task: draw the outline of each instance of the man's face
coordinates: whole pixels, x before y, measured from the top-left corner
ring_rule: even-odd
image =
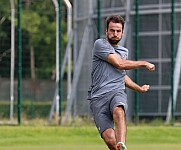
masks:
[[[118,45],[118,44],[122,37],[123,36],[122,25],[121,23],[116,23],[110,22],[107,30],[106,31],[107,38],[111,45],[115,46]]]

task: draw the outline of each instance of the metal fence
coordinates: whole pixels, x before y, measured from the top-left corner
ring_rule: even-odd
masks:
[[[139,111],[138,115],[144,117],[166,117],[168,112],[169,102],[171,98],[171,56],[172,52],[171,47],[171,1],[153,0],[155,1],[140,0],[139,3],[139,40],[139,59],[150,61],[156,65],[156,71],[151,73],[144,69],[139,69],[139,84],[141,85],[146,83],[151,85],[150,91],[144,94],[139,94]],[[128,29],[124,34],[126,34],[126,40],[123,45],[129,49],[129,58],[135,61],[135,55],[136,51],[135,44],[135,38],[136,32],[135,28],[136,24],[136,20],[135,1],[115,0],[100,1],[101,5],[100,9],[101,17],[98,21],[98,1],[90,0],[74,0],[74,23],[74,28],[76,31],[77,35],[76,39],[78,42],[76,49],[80,48],[81,44],[82,34],[85,27],[88,23],[88,19],[91,19],[91,33],[87,45],[85,59],[83,62],[82,70],[78,86],[76,90],[76,98],[79,103],[77,103],[77,113],[84,114],[90,111],[81,111],[81,108],[87,109],[88,103],[85,106],[80,105],[85,103],[86,98],[87,88],[90,82],[90,76],[91,50],[93,45],[93,41],[98,37],[97,25],[99,20],[101,23],[101,37],[105,37],[105,18],[111,14],[120,14],[125,18]],[[175,7],[174,12],[175,19],[174,24],[175,53],[174,58],[180,50],[179,43],[181,19],[181,1],[177,0],[174,4]],[[180,71],[178,77],[174,79],[175,86],[178,85],[173,91],[176,93],[175,98],[175,116],[181,116],[180,97]],[[128,116],[131,120],[135,115],[135,100],[135,93],[127,89],[129,101],[129,109]],[[128,73],[134,81],[135,75],[135,71],[128,71]],[[178,63],[180,58],[175,59],[175,65]],[[175,67],[175,72],[180,70]]]
[[[73,68],[71,83],[71,87],[67,87],[67,78],[69,71],[63,79],[63,100],[66,104],[65,113],[65,119],[71,115],[76,116],[90,116],[89,103],[86,99],[87,97],[87,91],[90,84],[91,59],[93,43],[98,36],[98,32],[101,33],[101,37],[105,38],[105,18],[112,14],[120,14],[126,19],[126,27],[124,32],[125,36],[121,42],[121,44],[129,49],[129,59],[135,60],[137,51],[139,51],[139,60],[148,60],[156,65],[156,72],[149,72],[144,69],[139,69],[139,79],[138,83],[141,85],[146,83],[151,85],[150,91],[144,94],[139,95],[139,108],[138,115],[144,117],[166,117],[168,112],[169,104],[172,89],[171,82],[172,71],[171,48],[171,37],[172,33],[171,18],[171,0],[138,0],[138,16],[136,16],[136,1],[124,0],[72,0],[71,2],[73,9],[73,24],[71,33],[68,37],[67,30],[67,17],[68,13],[64,2],[62,9],[63,31],[63,47],[62,60],[66,55],[66,51],[71,48],[72,52],[71,61]],[[23,39],[22,72],[23,86],[22,97],[23,101],[27,100],[35,104],[36,101],[49,102],[49,110],[55,94],[56,54],[56,16],[55,7],[52,1],[48,0],[44,1],[40,0],[36,1],[23,0],[22,3],[22,35]],[[10,106],[10,83],[11,57],[10,52],[11,46],[11,6],[9,1],[0,1],[0,93],[0,102],[6,101]],[[174,81],[175,113],[176,117],[181,115],[181,93],[179,63],[180,58],[176,59],[181,49],[179,45],[181,18],[181,0],[175,0],[174,19],[174,48],[175,67]],[[133,91],[127,89],[129,106],[128,117],[131,120],[136,114],[135,104],[137,100]],[[17,99],[17,74],[18,70],[17,55],[17,50],[15,54],[15,80],[14,85],[15,103]],[[15,3],[15,32],[17,36],[17,3]],[[134,80],[135,78],[135,70],[127,71],[129,76]],[[138,33],[136,31],[136,20],[139,16]],[[139,39],[139,43],[135,43],[136,35]],[[139,44],[139,50],[136,49],[136,44]],[[98,2],[100,2],[100,8],[98,8]],[[0,114],[3,114],[3,110],[0,110]],[[17,49],[17,38],[15,47]],[[66,48],[67,42],[70,45]],[[100,27],[97,26],[100,22]],[[100,11],[100,17],[98,13]]]
[[[18,5],[18,1],[14,0],[9,1],[1,0],[0,3],[0,108],[0,118],[11,118],[13,122],[17,117],[17,113],[18,87],[18,76],[18,70],[22,69],[22,103],[21,101],[22,109],[22,114],[23,120],[29,118],[35,118],[42,117],[48,119],[49,111],[50,113],[51,104],[54,98],[56,86],[56,17],[56,13],[57,9],[56,2],[58,1],[50,0],[40,0],[36,1],[32,0],[25,0],[21,1],[21,6],[22,10],[20,13],[21,17],[22,43],[22,68],[19,67],[18,41],[19,43],[18,34],[19,30],[18,25],[18,8],[20,5]],[[67,26],[67,12],[65,3],[63,3],[62,9],[62,49],[63,47],[62,54],[64,56],[65,49],[68,39]],[[67,94],[67,89],[66,78],[67,73],[64,74],[63,89],[63,99],[66,100]],[[42,107],[46,104],[47,105],[45,109]],[[11,55],[14,50],[14,57]],[[12,95],[11,92],[12,88],[14,90]],[[14,36],[12,34],[14,28]],[[12,24],[12,22],[14,15],[14,20]],[[11,61],[13,57],[14,62]],[[11,79],[13,75],[13,82]],[[35,112],[39,111],[38,114]],[[12,44],[14,45],[12,49]],[[12,75],[11,73],[15,73]]]

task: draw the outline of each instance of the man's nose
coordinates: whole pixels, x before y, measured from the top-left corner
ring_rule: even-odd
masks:
[[[114,36],[117,36],[118,34],[118,32],[116,31],[114,31]]]

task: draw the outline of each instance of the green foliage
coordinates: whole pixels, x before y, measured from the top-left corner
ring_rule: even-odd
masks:
[[[39,102],[27,101],[23,101],[21,105],[21,109],[23,118],[29,118],[27,119],[41,118],[43,119],[48,118],[51,106],[51,102]],[[4,118],[9,118],[10,108],[10,103],[6,101],[1,101],[0,104],[0,118],[6,119]],[[14,117],[17,117],[17,104],[15,101],[14,108]],[[66,102],[64,100],[62,103],[62,111],[64,111],[66,106]]]
[[[10,38],[10,31],[9,33],[10,27],[10,23],[8,19],[8,17],[10,14],[10,2],[8,1],[3,1],[1,0],[0,3],[0,76],[9,76],[8,67],[10,64],[10,55],[9,57],[10,51],[10,47],[9,45],[10,41],[9,36]]]
[[[35,70],[36,78],[50,79],[53,72],[55,68],[56,36],[56,22],[55,9],[52,1],[48,0],[43,0],[45,1],[39,0],[41,1],[22,1],[22,11],[21,15],[22,20],[21,25],[22,23],[22,45],[23,55],[22,59],[23,69],[22,68],[24,78],[30,78],[30,74],[31,70],[30,65],[30,49],[34,49],[35,66]],[[2,0],[0,2],[0,37],[1,41],[0,50],[0,55],[11,47],[10,45],[11,23],[11,12],[10,1]],[[4,62],[0,64],[0,76],[5,77],[10,77],[9,71],[10,72],[9,68],[10,64],[10,52],[4,59]],[[63,12],[62,29],[62,54],[63,54],[68,39],[67,38],[66,22],[64,16],[67,14],[63,11],[65,10],[65,5],[62,5],[63,9],[62,14]],[[16,14],[15,22],[16,26],[15,25],[15,29],[17,33],[17,16]],[[17,1],[15,0],[15,11],[17,14]],[[16,54],[16,66],[18,66],[17,53]],[[17,43],[16,44],[16,50],[17,48]],[[16,41],[17,42],[17,38]]]
[[[51,108],[51,103],[49,102],[38,102],[34,103],[30,101],[25,101],[27,102],[23,102],[21,106],[22,106],[21,112],[22,110],[22,116],[26,118],[32,118],[36,117],[43,118],[47,118],[49,114],[50,106]],[[1,102],[0,105],[0,118],[8,118],[9,116],[10,110],[10,106],[9,102]],[[14,114],[16,118],[17,110],[17,103],[14,104],[14,109],[15,113]]]
[[[0,3],[0,19],[2,19],[2,17],[8,18],[7,17],[9,16],[10,12],[10,1],[4,0],[6,1],[1,0]]]

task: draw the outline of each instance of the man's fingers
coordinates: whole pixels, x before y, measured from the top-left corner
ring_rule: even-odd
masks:
[[[144,85],[142,86],[143,92],[144,92],[148,91],[150,87],[149,85]]]
[[[154,71],[155,69],[155,65],[153,64],[151,64],[149,68],[150,71]]]

